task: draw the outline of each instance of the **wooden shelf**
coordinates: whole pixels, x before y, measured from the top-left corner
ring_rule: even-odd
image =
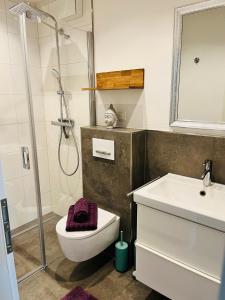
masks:
[[[127,70],[115,71],[111,72],[97,73],[96,76],[97,87],[95,88],[82,88],[83,91],[92,90],[112,90],[133,89],[143,89],[144,87],[144,69],[135,69],[131,70]]]

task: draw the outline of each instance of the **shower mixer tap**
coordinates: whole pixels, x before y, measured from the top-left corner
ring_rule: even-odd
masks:
[[[58,90],[60,91],[57,91],[57,94],[62,96],[63,95],[66,93],[62,90]]]
[[[73,130],[74,124],[74,120],[68,119],[60,119],[59,117],[58,121],[51,121],[51,123],[52,125],[61,127],[63,131],[64,135],[64,136],[67,140],[70,136],[69,133],[72,128]]]

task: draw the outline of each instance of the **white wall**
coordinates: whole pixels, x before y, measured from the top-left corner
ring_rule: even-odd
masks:
[[[92,30],[91,7],[91,0],[84,0],[84,9],[82,17],[68,23],[67,24],[60,22],[62,2],[55,1],[40,8],[55,16],[58,20],[60,25],[64,28],[66,34],[70,34],[70,39],[66,40],[64,37],[60,36],[60,50],[63,87],[66,92],[66,97],[70,109],[71,117],[75,122],[75,127],[74,131],[77,139],[81,159],[80,143],[80,127],[89,125],[89,97],[88,92],[81,92],[81,87],[88,87],[88,67],[87,44],[87,30]],[[65,176],[60,169],[57,156],[60,127],[51,126],[51,121],[56,120],[60,117],[59,110],[59,97],[56,92],[59,88],[57,83],[50,72],[51,68],[58,68],[56,62],[56,44],[54,31],[41,23],[38,28],[39,32],[39,42],[41,55],[42,77],[47,135],[50,176],[50,181],[53,211],[61,216],[67,213],[69,205],[73,204],[78,198],[82,196],[82,180],[81,163],[77,173],[71,177]],[[73,142],[63,139],[62,148],[62,159],[64,167],[67,171],[71,172],[76,164],[76,151]]]
[[[21,49],[18,17],[11,15],[8,11],[8,7],[13,5],[13,2],[9,1],[0,0],[0,113],[0,159],[3,163],[3,170],[5,181],[6,193],[8,200],[12,229],[22,225],[36,218],[37,214],[34,186],[33,168],[30,170],[23,169],[21,151],[21,146],[29,146],[31,156],[31,146],[29,129],[25,81],[24,74],[22,53]],[[41,74],[40,57],[38,39],[37,24],[33,23],[29,23],[28,27],[28,45],[30,56],[30,69],[32,80],[32,92],[35,114],[35,123],[36,127],[38,151],[43,207],[43,214],[47,213],[51,211],[51,205],[48,166],[47,147],[42,92],[42,87],[39,79]]]
[[[104,109],[109,103],[113,103],[118,111],[125,111],[127,115],[127,119],[125,125],[130,127],[169,131],[170,92],[171,86],[172,55],[173,43],[174,8],[193,3],[200,2],[196,0],[122,0],[94,0],[94,22],[95,44],[95,62],[96,72],[137,68],[145,68],[145,87],[143,91],[103,91],[97,93],[97,114],[98,124],[103,124]]]

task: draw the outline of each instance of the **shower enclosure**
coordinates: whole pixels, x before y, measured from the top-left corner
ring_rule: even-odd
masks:
[[[75,175],[69,177],[62,171],[61,164],[70,171],[70,167],[77,164],[76,150],[80,156],[80,126],[88,125],[94,121],[94,93],[81,92],[81,88],[88,85],[93,86],[93,37],[90,31],[92,23],[91,14],[91,1],[84,1],[83,18],[67,24],[65,31],[61,27],[65,25],[60,19],[60,8],[54,7],[55,3],[51,1],[42,8],[44,12],[30,8],[26,3],[12,8],[5,7],[4,12],[7,17],[7,21],[4,29],[0,19],[0,39],[3,35],[8,45],[8,57],[6,53],[7,45],[0,49],[0,65],[1,71],[4,76],[4,83],[0,82],[0,105],[3,110],[0,120],[0,159],[3,163],[3,174],[8,203],[18,282],[20,282],[37,272],[45,268],[55,254],[56,240],[54,224],[60,217],[66,213],[69,205],[82,194],[81,168],[79,167]],[[64,122],[59,108],[64,104],[69,110],[70,116],[66,115],[68,119],[75,122],[75,126],[68,132],[68,136],[62,134],[65,126],[53,126],[52,121]],[[65,88],[59,89],[57,80],[51,74],[52,68],[59,72],[61,85]],[[58,154],[59,140],[61,140],[61,160],[59,165]],[[56,13],[60,23],[60,31],[57,23],[53,14]],[[77,141],[77,146],[71,141],[73,136]],[[8,8],[13,14],[8,15]],[[57,39],[59,44],[57,48]]]

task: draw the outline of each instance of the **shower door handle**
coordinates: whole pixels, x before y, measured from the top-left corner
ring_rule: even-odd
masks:
[[[22,147],[21,148],[22,156],[23,164],[23,168],[28,170],[30,169],[30,165],[29,152],[29,148],[25,146],[24,146]]]

